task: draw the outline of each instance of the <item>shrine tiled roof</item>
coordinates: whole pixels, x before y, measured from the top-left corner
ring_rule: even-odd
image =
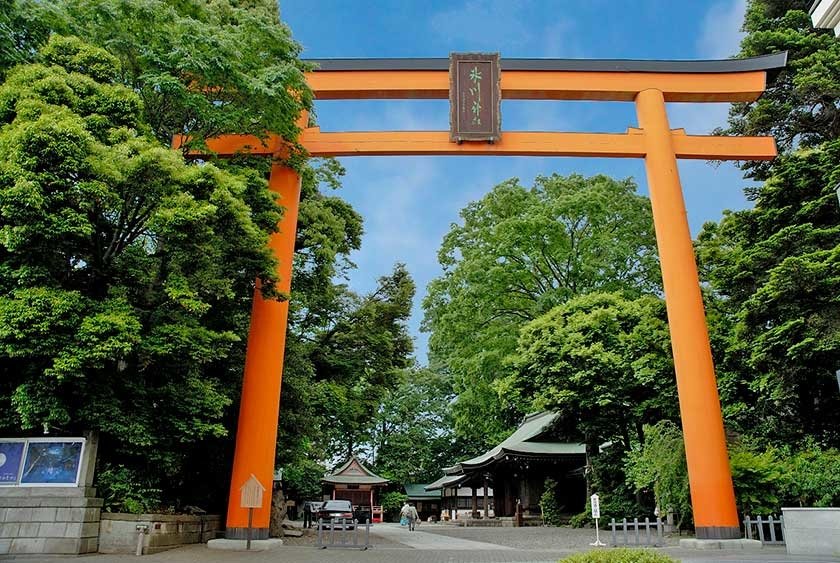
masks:
[[[322,480],[324,483],[339,484],[379,485],[388,483],[387,479],[381,477],[374,473],[361,462],[356,456],[353,456],[343,464],[337,468],[330,474],[325,475]]]
[[[546,440],[545,437],[558,417],[556,413],[546,411],[526,416],[518,428],[509,437],[493,448],[481,455],[461,462],[443,470],[448,475],[459,475],[482,468],[511,455],[529,457],[539,457],[573,455],[585,455],[586,451],[584,444],[559,442]]]

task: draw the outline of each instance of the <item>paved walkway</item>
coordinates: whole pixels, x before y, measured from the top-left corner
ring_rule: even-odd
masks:
[[[316,549],[312,543],[305,544],[296,542],[312,542],[315,538],[297,538],[272,551],[251,553],[210,550],[203,545],[193,545],[139,558],[132,555],[95,555],[82,558],[29,556],[21,559],[21,563],[276,563],[287,562],[310,563],[555,563],[569,554],[592,548],[587,544],[592,541],[592,530],[574,530],[565,528],[458,528],[449,526],[422,524],[419,531],[411,532],[397,525],[377,524],[371,528],[372,549],[365,551],[346,549]],[[661,550],[676,559],[689,563],[840,563],[840,559],[827,557],[817,558],[787,556],[784,547],[769,547],[757,552],[735,551],[704,551],[684,550],[671,546]]]
[[[514,548],[492,543],[487,543],[466,538],[452,537],[423,531],[427,526],[419,525],[413,533],[406,527],[395,524],[377,524],[372,530],[374,541],[377,536],[409,547],[416,550],[475,551],[498,550],[510,550]]]

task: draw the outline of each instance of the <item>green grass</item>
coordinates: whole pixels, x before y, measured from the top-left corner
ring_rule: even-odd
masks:
[[[652,549],[636,549],[618,548],[616,549],[599,549],[572,555],[566,558],[562,559],[560,563],[676,563],[676,560],[664,554]]]

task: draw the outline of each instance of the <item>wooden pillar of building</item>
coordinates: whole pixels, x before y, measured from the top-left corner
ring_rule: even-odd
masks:
[[[254,293],[246,356],[226,524],[226,537],[233,539],[246,539],[248,527],[248,509],[240,508],[240,489],[252,474],[266,489],[262,507],[253,510],[253,539],[268,539],[271,501],[271,487],[274,470],[282,374],[288,314],[288,301],[265,300],[262,296],[258,285]],[[279,202],[285,209],[278,232],[271,236],[269,245],[278,260],[279,290],[288,294],[290,290],[300,191],[300,177],[295,171],[275,162],[272,167],[268,187],[280,196]]]
[[[679,176],[672,135],[668,121],[663,92],[649,88],[637,94],[636,101],[639,124],[644,132],[646,147],[645,163],[662,272],[664,290],[672,345],[697,539],[732,539],[741,537],[730,470],[721,411],[694,252]]]
[[[484,487],[483,494],[484,508],[483,506],[484,519],[489,519],[489,508],[488,495],[489,479],[489,475],[485,473],[484,478],[484,483],[483,481]]]
[[[477,488],[474,483],[471,489],[472,493],[472,509],[471,514],[472,518],[478,518],[479,516],[478,504],[477,493]]]

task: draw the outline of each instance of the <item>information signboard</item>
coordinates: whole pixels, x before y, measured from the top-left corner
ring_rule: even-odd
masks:
[[[600,503],[598,494],[593,494],[590,498],[590,506],[592,517],[595,521],[596,540],[594,543],[590,543],[591,546],[604,546],[605,544],[600,541],[599,528],[600,508]]]
[[[266,489],[253,474],[240,488],[240,507],[245,508],[261,508],[263,503],[263,494]]]
[[[0,486],[5,485],[16,485],[20,474],[20,468],[23,457],[25,443],[22,439],[21,441],[4,441],[0,442]]]
[[[29,440],[20,481],[21,485],[75,485],[78,480],[83,442],[78,440],[68,441],[59,440],[51,441],[35,441]]]
[[[591,507],[592,519],[596,519],[600,518],[600,510],[599,497],[597,494],[593,494],[590,499],[591,503]]]

